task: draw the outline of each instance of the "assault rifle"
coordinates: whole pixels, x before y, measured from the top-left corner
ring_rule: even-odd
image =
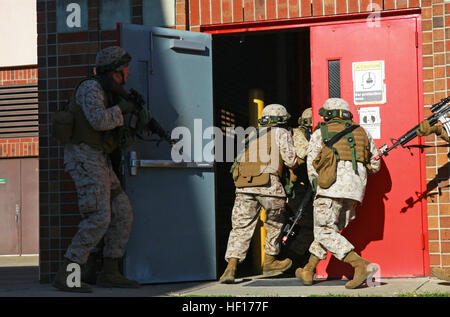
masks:
[[[295,235],[294,229],[301,219],[305,209],[308,204],[313,197],[314,196],[314,192],[312,188],[312,186],[309,186],[301,202],[300,203],[294,216],[289,218],[290,222],[292,223],[287,223],[284,227],[281,234],[281,241],[283,245],[286,245],[289,238]]]
[[[145,105],[145,101],[141,94],[140,94],[135,90],[131,88],[129,93],[125,96],[122,96],[127,100],[133,102],[136,106],[136,111],[131,115],[129,126],[135,130],[138,119],[138,113],[142,110],[144,105]],[[167,141],[170,145],[174,145],[178,140],[172,140],[170,136],[162,127],[156,119],[152,118],[147,126],[150,131],[157,134],[161,138],[158,140],[146,140],[149,141],[157,141],[157,145],[162,140]],[[142,139],[142,137],[138,136]]]
[[[400,145],[403,147],[409,142],[414,139],[417,135],[416,131],[420,129],[420,124],[418,124],[400,137],[399,139],[395,139],[391,138],[393,145],[389,147],[385,144],[379,148],[380,153],[378,159],[383,156],[387,156],[389,151],[393,150]],[[429,122],[430,126],[434,126],[437,122],[441,120],[441,121],[445,118],[446,114],[450,112],[450,104],[446,104],[450,102],[450,97],[446,97],[439,102],[431,106],[432,115],[425,119]],[[443,124],[447,131],[447,124]]]

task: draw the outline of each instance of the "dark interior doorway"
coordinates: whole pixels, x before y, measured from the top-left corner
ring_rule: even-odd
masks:
[[[226,135],[225,127],[240,127],[247,128],[249,124],[249,91],[253,89],[261,89],[264,93],[264,106],[275,103],[284,105],[291,116],[289,126],[293,128],[298,126],[297,121],[303,110],[311,106],[310,42],[309,35],[309,27],[292,31],[256,32],[213,36],[213,72],[214,106],[214,125],[222,129],[225,138],[236,138],[232,135]],[[233,207],[235,195],[235,187],[231,176],[229,172],[232,162],[216,162],[216,221],[217,243],[217,270],[219,277],[227,265],[224,256],[231,226],[231,212]],[[254,274],[253,251],[249,250],[247,257],[238,269],[238,275],[249,275]],[[294,254],[288,249],[283,250],[283,255],[288,255],[296,257],[296,262],[303,263],[306,247],[300,248],[297,244]],[[308,227],[307,231],[313,229]]]

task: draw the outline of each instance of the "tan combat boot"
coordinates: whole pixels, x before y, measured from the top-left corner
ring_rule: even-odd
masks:
[[[290,268],[292,264],[291,260],[287,258],[281,261],[275,259],[275,257],[271,255],[266,254],[264,255],[263,270],[263,276],[273,276],[281,274]]]
[[[113,287],[122,288],[139,288],[140,284],[136,281],[125,278],[119,271],[119,258],[103,258],[103,265],[102,269],[97,278],[96,285],[109,288]]]
[[[353,289],[358,287],[364,283],[368,277],[374,274],[379,269],[375,266],[370,266],[371,263],[358,255],[356,252],[352,251],[342,260],[347,263],[348,263],[355,269],[353,279],[346,283],[345,286],[348,289]]]
[[[236,270],[238,262],[238,259],[236,258],[231,258],[228,260],[228,264],[222,276],[220,277],[219,282],[223,284],[230,284],[234,283]]]
[[[450,281],[450,268],[433,268],[431,271],[432,274],[436,277],[442,280],[449,281]]]
[[[309,286],[313,284],[313,280],[316,268],[317,265],[320,260],[319,258],[312,254],[311,255],[308,262],[305,266],[304,268],[298,268],[295,272],[295,276],[301,280],[303,285],[308,286]]]
[[[66,258],[65,257],[62,265],[57,273],[54,282],[53,280],[52,286],[62,291],[71,292],[85,293],[89,293],[93,291],[92,290],[91,287],[87,284],[83,282],[80,282],[80,286],[79,287],[75,286],[69,286],[67,282],[69,282],[67,280],[72,271],[67,271],[67,268],[69,264],[74,263]],[[81,277],[80,275],[80,279],[81,281]]]

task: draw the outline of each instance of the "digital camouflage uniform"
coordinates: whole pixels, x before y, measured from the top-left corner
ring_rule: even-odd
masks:
[[[288,202],[289,206],[294,213],[300,204],[305,192],[309,186],[308,176],[306,170],[306,160],[310,134],[308,130],[312,124],[312,117],[311,108],[306,108],[308,109],[304,110],[302,116],[298,119],[299,127],[292,129],[293,139],[295,150],[297,157],[299,167],[293,171],[295,176],[291,180],[294,184],[294,197],[290,198]],[[302,120],[311,120],[310,123],[306,124]],[[307,219],[304,217],[302,217],[302,222]]]
[[[123,256],[129,236],[133,219],[132,209],[128,198],[121,188],[120,182],[113,169],[109,154],[82,141],[80,143],[76,142],[66,143],[64,150],[65,171],[71,175],[77,190],[79,210],[82,217],[78,230],[65,254],[65,258],[80,264],[86,263],[89,253],[95,249],[99,241],[104,237],[103,258],[119,258]],[[80,106],[85,118],[90,126],[96,131],[111,131],[124,125],[123,111],[116,103],[122,99],[116,97],[112,98],[111,92],[106,92],[98,80],[90,79],[80,83],[72,98],[75,98],[76,104]],[[96,55],[96,68],[97,74],[107,74],[111,72],[122,72],[129,62],[131,58],[125,50],[117,46],[112,46],[103,49]],[[111,86],[105,82],[105,85]]]
[[[82,143],[78,145],[69,143],[65,145],[64,154],[65,169],[72,177],[77,189],[79,209],[83,218],[79,225],[79,229],[73,238],[71,244],[66,252],[65,257],[79,264],[85,263],[90,252],[104,236],[105,245],[103,251],[104,257],[119,258],[123,256],[131,229],[133,217],[130,203],[126,195],[123,191],[116,175],[113,171],[109,155],[86,144]],[[76,100],[81,107],[88,121],[95,130],[103,131],[110,130],[123,125],[124,121],[120,108],[116,105],[105,109],[105,93],[99,83],[95,80],[88,80],[81,83],[75,95]]]
[[[298,120],[299,127],[293,129],[293,139],[296,152],[299,160],[299,164],[306,162],[306,159],[309,142],[310,135],[312,123],[312,109],[308,108],[303,111],[301,116]]]
[[[295,215],[304,198],[307,191],[310,186],[306,169],[306,159],[312,121],[312,117],[311,108],[307,108],[298,119],[299,126],[292,129],[293,140],[299,166],[295,169],[291,175],[291,180],[293,183],[293,194],[288,198],[287,205],[288,213],[291,220]],[[295,234],[293,237],[289,238],[288,243],[282,245],[282,254],[293,260],[293,267],[297,267],[303,264],[306,258],[309,254],[308,249],[313,240],[313,228],[312,205],[312,200],[303,205],[303,209],[301,217],[294,230]]]
[[[260,213],[261,207],[265,209],[266,215],[265,227],[267,232],[264,250],[265,254],[276,255],[279,253],[280,249],[277,239],[283,226],[286,198],[286,194],[278,176],[271,174],[269,183],[265,186],[236,188],[236,197],[234,206],[232,212],[232,229],[230,233],[225,257],[227,261],[231,258],[238,258],[241,263],[245,259]],[[291,134],[285,128],[273,127],[275,138],[276,149],[281,155],[284,165],[290,168],[294,167],[297,163],[295,151]]]
[[[64,150],[65,171],[71,175],[77,191],[79,208],[82,218],[79,228],[66,252],[62,263],[56,275],[52,285],[59,290],[71,292],[93,292],[89,284],[95,283],[102,287],[138,288],[140,283],[125,278],[118,269],[128,241],[133,219],[132,209],[128,198],[122,189],[118,178],[113,169],[110,155],[119,149],[121,143],[120,130],[124,125],[123,115],[136,110],[136,106],[122,86],[126,81],[129,71],[128,67],[131,57],[125,50],[116,45],[102,49],[96,56],[96,77],[82,81],[77,87],[66,109],[58,113],[58,117],[73,118],[72,124],[62,125],[60,121],[53,121],[55,125],[56,137],[66,143]],[[90,256],[102,238],[104,243],[103,252],[102,267],[97,276],[96,256]],[[81,281],[75,285],[68,283],[70,268],[76,262],[81,270]]]
[[[245,259],[262,207],[265,209],[266,217],[265,225],[266,231],[266,238],[264,248],[264,259],[262,269],[263,276],[273,276],[283,273],[291,267],[292,263],[291,259],[277,260],[275,256],[281,252],[278,240],[283,225],[286,199],[286,194],[279,177],[283,172],[284,167],[293,168],[298,164],[291,134],[281,126],[286,123],[290,116],[282,105],[272,104],[265,107],[258,122],[262,125],[260,129],[251,133],[245,141],[246,146],[244,151],[239,154],[232,169],[233,177],[236,187],[236,195],[235,202],[232,212],[232,228],[229,237],[225,258],[228,263],[226,268],[218,282],[227,284],[234,283],[237,265]]]
[[[317,186],[316,197],[313,204],[314,208],[314,235],[315,239],[310,247],[310,252],[320,259],[326,259],[327,249],[341,261],[354,247],[348,240],[338,232],[346,227],[350,221],[354,219],[356,206],[362,202],[366,188],[368,171],[366,167],[359,161],[357,163],[358,175],[353,169],[352,162],[341,160],[337,162],[336,182],[326,189]],[[317,178],[318,174],[312,163],[318,155],[324,145],[323,142],[320,129],[317,129],[312,135],[308,147],[307,166],[308,174],[310,181]],[[375,159],[378,154],[377,148],[370,134],[366,131],[369,142],[370,152],[370,165],[373,173],[377,172],[380,168],[380,161]],[[331,103],[330,107],[333,107],[333,103],[336,98],[332,98],[327,102]]]
[[[305,162],[306,161],[307,151],[309,143],[309,141],[307,140],[303,129],[299,128],[294,128],[293,131],[293,140],[297,156],[301,161],[301,162]]]
[[[316,187],[316,195],[313,203],[314,239],[309,249],[311,254],[307,264],[303,267],[296,268],[295,275],[305,285],[312,285],[317,264],[324,259],[329,251],[338,259],[351,265],[354,269],[354,277],[344,285],[346,289],[355,289],[361,285],[376,272],[378,268],[355,252],[352,244],[339,233],[355,216],[355,207],[362,202],[367,181],[367,175],[369,171],[373,173],[380,169],[380,162],[376,160],[378,151],[369,133],[361,127],[352,123],[352,115],[347,102],[340,98],[328,98],[318,113],[329,123],[322,125],[312,134],[308,148],[307,163],[308,176],[312,185]],[[327,133],[326,139],[332,138],[330,132],[337,133],[351,127],[355,128],[350,137],[348,133],[331,146],[339,153],[324,147],[322,132]],[[327,167],[320,170],[320,177],[314,166],[320,168]],[[320,160],[315,161],[319,156]]]

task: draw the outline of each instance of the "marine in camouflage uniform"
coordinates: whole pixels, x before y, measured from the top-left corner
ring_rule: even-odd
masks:
[[[296,152],[299,162],[299,164],[305,163],[306,161],[307,152],[309,144],[310,134],[311,136],[312,116],[312,112],[311,108],[306,108],[308,109],[304,110],[301,116],[298,120],[299,127],[293,129],[293,139]]]
[[[292,195],[289,196],[287,202],[287,212],[291,218],[295,217],[297,210],[305,196],[306,192],[310,186],[306,169],[306,161],[307,151],[312,130],[312,113],[311,108],[306,108],[298,119],[298,127],[292,129],[293,140],[298,162],[298,167],[294,170],[290,170],[291,174],[290,179],[293,184]],[[312,202],[312,200],[304,206],[300,220],[296,226],[294,237],[290,238],[288,243],[282,245],[282,255],[285,255],[293,261],[292,267],[304,266],[305,262],[308,258],[309,254],[308,249],[313,240]]]
[[[243,168],[246,162],[238,160],[239,164],[234,170],[235,183],[237,187],[235,202],[232,212],[232,229],[230,233],[225,256],[228,266],[220,279],[220,283],[233,283],[237,264],[245,259],[260,213],[261,208],[265,208],[266,216],[265,227],[267,232],[264,249],[265,253],[263,267],[263,275],[270,275],[280,274],[292,265],[291,259],[276,260],[275,257],[280,251],[278,240],[283,224],[286,200],[286,194],[279,177],[279,169],[284,167],[293,168],[298,164],[291,134],[280,125],[288,119],[289,115],[284,107],[276,104],[266,106],[263,110],[261,118],[271,121],[259,130],[259,137],[249,142],[247,153],[254,153],[255,149],[262,147],[264,132],[266,139],[270,139],[270,161],[264,165],[262,173],[258,172],[249,177],[250,186],[240,187],[239,180],[247,175]],[[267,177],[264,185],[257,185],[255,180],[259,177]],[[273,118],[278,118],[282,121],[272,122]],[[239,170],[238,177],[235,173]],[[251,133],[248,139],[252,139]]]
[[[304,285],[311,285],[315,268],[319,260],[325,259],[329,250],[337,258],[352,265],[355,269],[355,274],[352,280],[346,284],[346,288],[355,288],[361,285],[369,275],[374,273],[369,262],[354,252],[354,247],[339,231],[346,227],[355,216],[355,209],[362,201],[364,196],[368,174],[377,172],[380,168],[380,161],[375,159],[378,154],[377,148],[370,134],[363,130],[359,130],[360,135],[364,135],[357,140],[367,137],[367,162],[356,161],[356,167],[351,160],[337,160],[336,180],[327,188],[316,187],[316,196],[313,204],[314,210],[314,240],[309,249],[311,256],[307,265],[303,268],[299,268],[296,272],[296,276],[301,279]],[[315,168],[313,162],[320,154],[324,146],[321,130],[318,129],[312,134],[308,149],[307,163],[308,175],[311,182],[315,184],[318,177],[318,173]],[[345,100],[338,98],[330,98],[323,104],[323,109],[329,111],[337,110],[336,113],[349,112],[349,106]]]
[[[450,142],[450,139],[446,130],[442,125],[437,125],[431,126],[427,120],[425,120],[420,123],[419,129],[416,132],[418,136],[427,136],[433,133],[440,137],[446,142]],[[430,271],[434,276],[442,280],[450,281],[450,268],[434,268]],[[447,115],[450,116],[450,114]]]
[[[79,210],[82,217],[78,230],[64,256],[64,262],[55,279],[54,286],[60,290],[82,292],[91,292],[90,287],[84,283],[79,287],[70,288],[66,285],[67,271],[67,265],[71,263],[85,264],[90,253],[104,237],[103,262],[103,268],[97,280],[98,285],[106,287],[138,287],[139,283],[124,278],[118,271],[119,260],[124,254],[131,230],[133,218],[132,208],[127,196],[122,189],[117,176],[113,170],[109,154],[101,147],[92,144],[87,139],[75,142],[72,138],[72,142],[65,145],[64,152],[65,171],[71,175],[77,189]],[[81,109],[85,119],[94,130],[103,133],[110,133],[125,124],[123,114],[133,111],[135,105],[131,102],[111,97],[111,86],[124,84],[128,75],[128,64],[131,58],[122,48],[114,46],[103,49],[97,54],[96,63],[97,73],[108,79],[103,81],[93,79],[83,80],[74,93],[75,102]],[[73,130],[77,130],[77,121]]]

